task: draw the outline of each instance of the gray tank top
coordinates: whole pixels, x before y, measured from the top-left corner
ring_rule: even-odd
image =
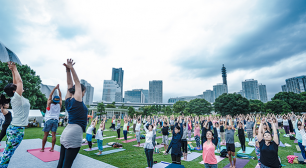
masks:
[[[76,148],[81,147],[83,136],[83,132],[81,126],[80,126],[77,124],[68,124],[62,133],[60,140],[60,142],[66,149],[71,148]]]

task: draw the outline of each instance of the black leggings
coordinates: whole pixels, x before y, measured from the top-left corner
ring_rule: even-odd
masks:
[[[2,130],[0,134],[0,141],[2,141],[2,140],[6,134],[7,127],[10,125],[4,124],[6,125],[2,125]]]
[[[241,144],[242,151],[245,151],[246,148],[245,143],[245,137],[240,137],[239,135],[239,140]]]
[[[187,140],[183,140],[181,141],[182,143],[182,151],[183,153],[187,153]]]
[[[177,164],[181,165],[181,156],[177,155],[171,155],[172,161],[173,164]]]
[[[88,144],[89,148],[92,148],[92,141],[88,141]]]
[[[119,139],[120,137],[120,129],[117,129],[117,133]]]
[[[80,149],[80,147],[76,148],[72,148],[66,149],[62,144],[61,147],[60,156],[57,168],[71,168],[74,160],[76,157]]]

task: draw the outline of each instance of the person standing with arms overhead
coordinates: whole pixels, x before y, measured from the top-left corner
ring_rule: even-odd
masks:
[[[231,168],[235,168],[236,162],[235,153],[235,149],[234,138],[235,128],[232,128],[232,126],[233,124],[231,122],[233,121],[231,120],[228,122],[231,123],[232,124],[227,126],[227,129],[225,129],[226,141],[226,147],[228,154],[229,161],[231,166],[229,167]],[[233,159],[233,165],[232,162],[232,157]]]
[[[23,88],[23,83],[20,75],[14,62],[8,62],[8,67],[11,71],[13,76],[13,83],[9,83],[9,84],[5,86],[4,91],[7,95],[7,96],[12,97],[11,102],[12,109],[14,113],[11,124],[8,126],[7,131],[7,135],[6,146],[4,149],[3,154],[1,158],[0,167],[6,168],[9,164],[11,158],[16,150],[20,144],[24,136],[24,130],[25,128],[28,124],[28,117],[30,109],[30,105],[29,100],[23,97],[22,95],[24,91]]]
[[[244,129],[244,125],[242,120],[241,119],[238,123],[238,134],[239,140],[241,144],[241,147],[244,154],[246,149],[245,142],[245,138]]]
[[[59,116],[62,104],[61,92],[59,88],[59,85],[57,85],[52,91],[50,95],[49,96],[47,103],[47,110],[45,116],[45,125],[43,129],[44,133],[44,135],[42,143],[42,149],[39,151],[44,152],[45,145],[50,131],[51,131],[52,135],[52,146],[50,150],[48,151],[52,152],[54,151],[54,147],[56,140],[56,133],[58,126],[58,124]],[[54,96],[53,100],[52,97],[52,96],[54,92],[57,88],[60,96]]]
[[[206,137],[207,141],[203,144],[203,154],[202,156],[204,163],[205,168],[217,168],[217,160],[215,154],[215,147],[216,147],[212,141],[213,137],[213,134],[211,130],[208,130],[206,134]]]
[[[68,125],[67,125],[62,133],[60,140],[61,145],[60,156],[57,168],[68,168],[72,167],[73,162],[77,155],[80,149],[82,143],[83,135],[86,129],[88,110],[86,106],[83,102],[82,99],[86,91],[86,87],[80,83],[79,79],[76,72],[74,68],[74,64],[73,60],[67,58],[67,63],[63,63],[66,68],[67,80],[68,90],[65,99],[65,106],[67,111],[69,115],[68,121]],[[72,76],[74,81],[75,85],[73,85]]]
[[[0,105],[1,111],[5,118],[4,123],[2,125],[2,129],[0,135],[0,143],[6,134],[7,130],[7,129],[11,123],[12,119],[12,115],[10,111],[6,110],[9,108],[10,99],[6,99],[4,95],[2,93],[1,98]]]

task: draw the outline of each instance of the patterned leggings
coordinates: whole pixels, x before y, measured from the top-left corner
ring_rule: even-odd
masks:
[[[197,134],[195,137],[197,147],[200,147],[200,138]]]
[[[24,127],[20,127],[11,125],[7,128],[7,135],[6,146],[3,152],[3,156],[1,157],[0,168],[4,168],[8,167],[10,160],[13,155],[15,151],[18,147],[23,139],[24,135]]]

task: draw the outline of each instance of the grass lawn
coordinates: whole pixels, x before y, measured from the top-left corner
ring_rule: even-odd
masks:
[[[79,153],[115,166],[121,168],[142,168],[147,167],[146,157],[143,148],[135,147],[131,145],[137,145],[137,140],[126,144],[122,143],[125,151],[120,152],[103,156],[99,156],[95,155],[97,151],[93,151],[87,152],[83,150],[89,147],[87,146],[82,146]],[[291,164],[287,162],[287,156],[292,155],[297,151],[293,140],[285,137],[281,133],[280,138],[283,143],[289,143],[292,147],[279,147],[279,155],[283,164],[287,166],[284,167],[293,167],[297,168],[301,167],[306,167],[306,165],[296,164]],[[25,131],[25,135],[24,139],[34,139],[38,138],[42,139],[43,135],[42,128],[27,128]],[[186,168],[202,168],[205,166],[198,163],[202,161],[202,157],[198,157],[198,158],[190,162],[181,161]],[[158,162],[163,161],[171,163],[171,155],[164,155],[162,153],[158,154],[154,154],[153,160]],[[257,164],[257,160],[250,160],[245,167],[248,168],[254,168]],[[222,168],[229,163],[228,159],[225,159],[218,163],[218,167]],[[103,136],[117,136],[117,133],[114,131],[105,131]],[[117,140],[113,138],[103,140],[103,145],[109,142],[121,142],[124,140]],[[61,134],[64,128],[65,127],[59,127],[57,133]],[[109,128],[111,124],[111,120],[107,121],[106,128]],[[56,144],[60,146],[60,137],[57,138]],[[239,137],[235,136],[235,142],[239,142],[238,138]],[[106,151],[114,149],[112,148],[107,148],[103,150]],[[158,139],[157,142],[161,143],[163,139]],[[134,139],[135,134],[128,134],[128,136],[133,136]],[[256,156],[255,151],[253,151],[252,156]],[[122,128],[121,130],[121,137],[123,137]],[[161,136],[161,134],[157,132],[157,136]],[[49,136],[48,141],[51,142],[51,138]],[[145,140],[141,140],[141,144],[145,142]],[[97,144],[93,144],[93,148],[97,146]],[[240,150],[240,148],[236,148],[236,152]],[[280,132],[284,133],[284,130],[280,130]],[[194,141],[193,145],[196,146],[195,141]],[[84,132],[84,139],[86,134]],[[192,152],[198,152],[197,150]],[[2,140],[5,141],[5,139]]]

